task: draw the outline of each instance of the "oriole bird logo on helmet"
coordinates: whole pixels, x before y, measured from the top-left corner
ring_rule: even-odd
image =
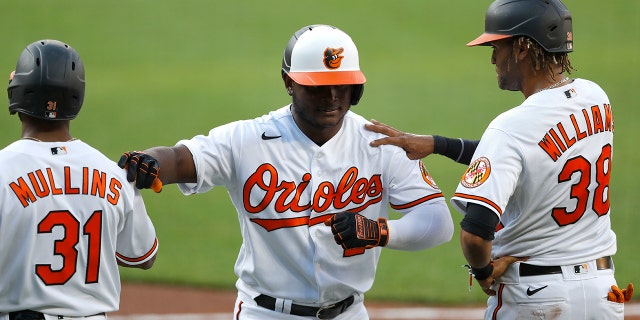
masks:
[[[341,66],[341,62],[344,57],[344,56],[339,55],[344,52],[344,48],[326,48],[324,54],[324,65],[329,69],[337,69]]]

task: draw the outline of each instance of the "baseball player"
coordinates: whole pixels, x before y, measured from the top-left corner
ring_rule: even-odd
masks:
[[[106,313],[118,310],[120,290],[118,265],[146,269],[153,265],[158,247],[154,226],[147,215],[140,191],[127,181],[125,172],[100,152],[82,141],[73,137],[69,130],[70,123],[79,113],[85,94],[84,66],[77,52],[67,44],[54,40],[41,40],[30,44],[22,51],[8,86],[9,110],[11,114],[17,113],[22,125],[22,138],[0,150],[0,244],[0,320],[106,319]]]
[[[583,79],[573,79],[566,76],[573,69],[567,54],[573,51],[572,16],[560,0],[495,0],[487,10],[484,33],[467,46],[485,45],[493,48],[491,62],[496,68],[498,84],[501,89],[522,92],[526,100],[522,104],[501,114],[489,124],[480,141],[460,140],[430,136],[411,136],[379,123],[368,127],[374,131],[386,133],[392,136],[371,144],[394,144],[405,147],[408,154],[427,155],[435,151],[461,162],[471,160],[451,201],[454,207],[465,215],[461,224],[461,246],[475,279],[489,296],[485,319],[623,319],[624,302],[629,301],[633,293],[632,283],[622,290],[616,284],[612,257],[616,252],[616,237],[610,222],[610,178],[612,165],[614,124],[611,104],[606,94],[596,83]],[[472,157],[468,159],[466,150],[475,149]]]
[[[226,187],[237,211],[243,241],[235,266],[238,294],[233,319],[369,319],[363,303],[364,293],[371,288],[382,247],[403,250],[421,250],[449,241],[453,231],[452,219],[443,195],[421,162],[407,159],[401,149],[393,147],[371,148],[368,142],[381,136],[365,129],[366,120],[349,109],[358,103],[363,93],[365,77],[360,68],[357,48],[350,37],[336,27],[325,25],[311,25],[298,30],[290,39],[284,51],[281,73],[285,88],[293,102],[256,119],[232,122],[212,129],[208,134],[180,141],[173,147],[156,147],[140,152],[127,152],[121,158],[119,165],[127,168],[129,180],[135,180],[138,187],[160,189],[162,183],[176,183],[184,194],[203,193],[216,186]],[[389,206],[402,215],[400,219],[388,219]],[[149,168],[159,172],[159,181]]]

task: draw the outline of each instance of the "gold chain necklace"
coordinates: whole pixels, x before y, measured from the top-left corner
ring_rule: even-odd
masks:
[[[42,141],[36,138],[30,137],[24,137],[21,139],[27,140],[31,140],[39,142],[43,142]]]
[[[571,78],[567,77],[562,80],[551,85],[542,89],[540,89],[533,93],[537,93],[546,90],[555,88],[559,86],[570,79]]]
[[[25,137],[22,137],[22,139],[26,140],[30,140],[38,142],[43,142],[42,140],[32,137],[28,137],[29,136]],[[76,140],[76,138],[72,138],[68,140],[65,142],[70,142]]]

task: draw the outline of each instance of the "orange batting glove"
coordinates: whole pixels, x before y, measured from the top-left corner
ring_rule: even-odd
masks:
[[[630,301],[633,295],[634,291],[634,287],[632,283],[629,283],[626,289],[620,289],[618,286],[614,285],[610,287],[612,291],[608,293],[608,297],[607,297],[609,301],[621,303],[628,302]]]

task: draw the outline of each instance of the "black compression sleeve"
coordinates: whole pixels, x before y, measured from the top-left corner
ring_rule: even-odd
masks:
[[[433,135],[434,141],[434,153],[443,155],[461,164],[469,164],[480,140],[467,140],[458,138],[456,139]]]
[[[493,240],[496,228],[499,222],[499,217],[491,210],[483,206],[472,203],[468,203],[466,214],[460,224],[462,229],[468,232],[478,236],[486,240]]]

